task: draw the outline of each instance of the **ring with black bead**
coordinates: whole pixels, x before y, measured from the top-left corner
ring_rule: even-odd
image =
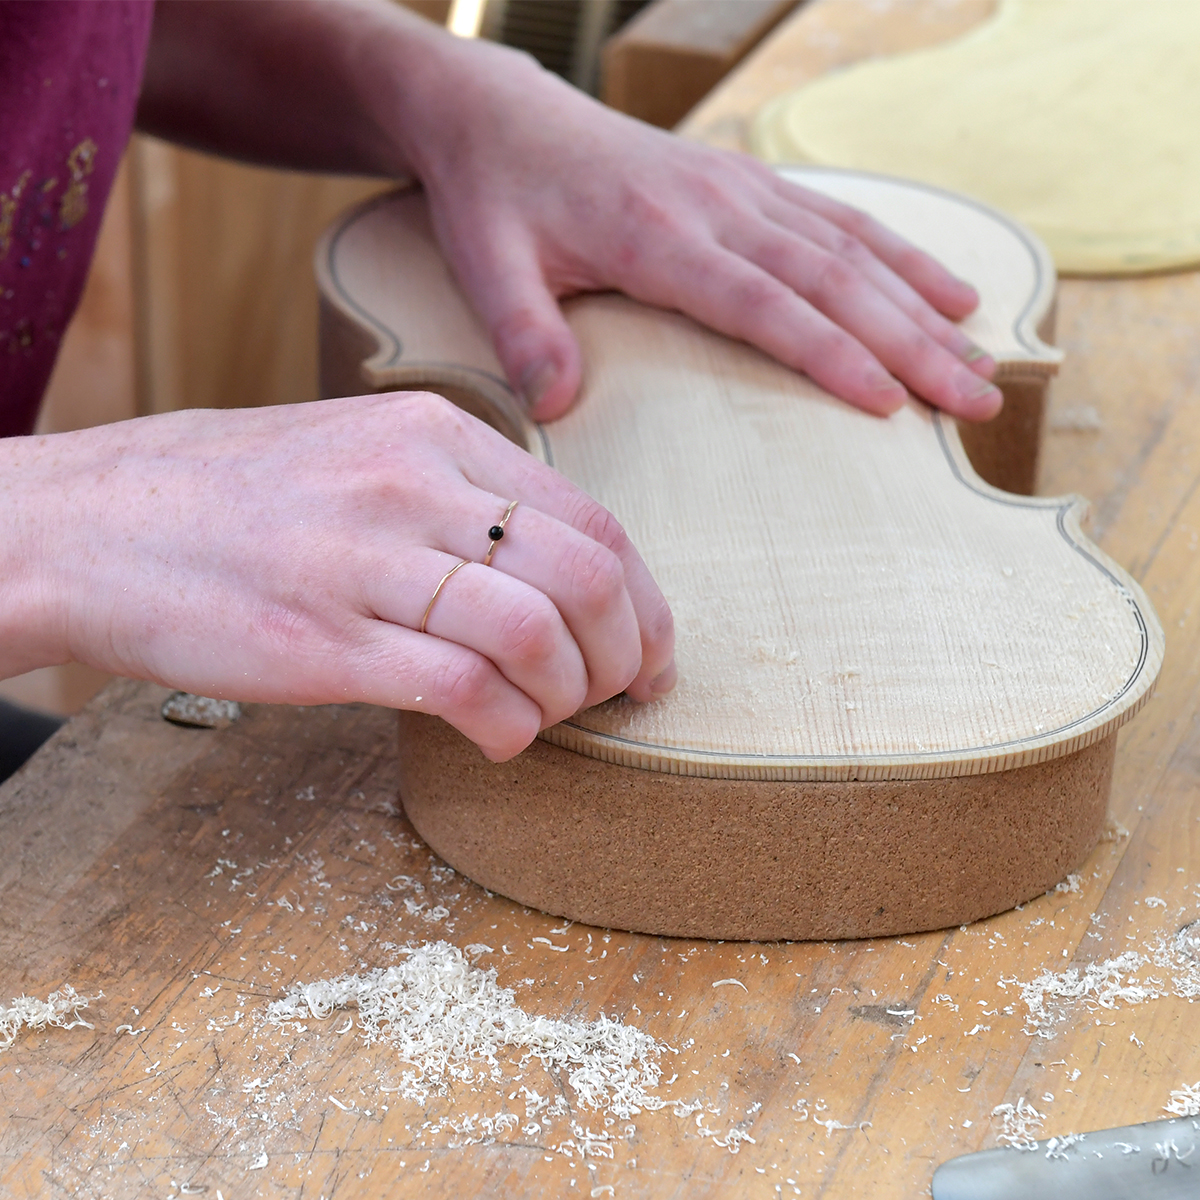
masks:
[[[503,539],[508,520],[520,501],[514,500],[508,506],[500,521],[488,529],[488,535],[490,542],[483,565],[490,566],[498,543]]]

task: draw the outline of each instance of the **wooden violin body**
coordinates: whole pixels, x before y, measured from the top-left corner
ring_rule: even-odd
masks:
[[[402,800],[414,827],[453,866],[492,890],[573,920],[662,934],[758,940],[873,936],[955,925],[1005,909],[1051,887],[1086,858],[1103,828],[1117,729],[1148,696],[1163,656],[1162,630],[1138,585],[1081,534],[1081,500],[1020,497],[987,485],[973,469],[952,422],[914,402],[887,421],[858,412],[749,347],[616,295],[582,296],[565,307],[585,353],[585,384],[578,406],[552,426],[533,425],[508,389],[484,331],[463,300],[432,239],[421,194],[407,191],[354,210],[328,232],[317,253],[322,300],[322,386],[327,395],[418,387],[446,394],[564,473],[616,513],[642,553],[675,611],[680,684],[666,700],[641,706],[619,697],[553,727],[514,761],[493,765],[449,725],[421,714],[401,713]],[[1040,242],[993,211],[933,189],[852,173],[806,169],[800,181],[872,212],[978,287],[984,302],[964,327],[1000,363],[999,377],[1027,430],[1060,355],[1037,336],[1053,305],[1054,271]],[[990,452],[1015,439],[1011,417]]]

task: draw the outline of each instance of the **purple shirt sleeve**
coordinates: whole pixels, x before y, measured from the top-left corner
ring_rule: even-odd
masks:
[[[82,292],[107,197],[133,124],[153,12],[153,0],[5,0],[0,3],[0,249],[0,437],[30,433],[64,333]]]

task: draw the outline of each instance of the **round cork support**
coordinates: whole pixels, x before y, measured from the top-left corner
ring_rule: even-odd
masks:
[[[1046,891],[1083,863],[1102,832],[1115,750],[1116,732],[1062,759],[987,775],[915,780],[792,782],[692,778],[604,763],[540,741],[506,764],[491,764],[468,740],[437,718],[401,712],[401,795],[407,816],[425,841],[454,868],[492,890],[535,908],[583,923],[660,935],[737,940],[843,939],[903,934],[961,924],[1003,911]]]

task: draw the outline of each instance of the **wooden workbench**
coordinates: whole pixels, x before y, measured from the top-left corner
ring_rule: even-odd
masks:
[[[1146,587],[1168,632],[1168,656],[1156,697],[1122,735],[1111,805],[1119,830],[1095,852],[1072,890],[966,929],[895,940],[833,944],[694,944],[570,927],[485,893],[436,864],[396,810],[394,718],[388,712],[357,707],[292,710],[254,706],[225,731],[178,729],[158,717],[161,688],[117,682],[0,792],[0,1006],[21,992],[42,997],[65,982],[92,996],[88,1027],[23,1034],[0,1058],[0,1196],[435,1196],[921,1196],[944,1158],[997,1143],[996,1105],[1028,1099],[1043,1115],[1045,1135],[1155,1118],[1178,1086],[1200,1080],[1196,1011],[1172,996],[1108,1009],[1066,1004],[1041,1037],[1030,1035],[1014,980],[1097,962],[1171,934],[1200,915],[1200,759],[1197,639],[1200,623],[1200,411],[1190,392],[1200,384],[1200,275],[1181,274],[1136,280],[1063,282],[1057,335],[1069,358],[1053,393],[1041,491],[1080,491],[1095,500],[1094,536]],[[586,1111],[555,1119],[537,1135],[512,1130],[489,1143],[461,1127],[464,1115],[525,1112],[506,1086],[461,1086],[418,1107],[389,1092],[401,1070],[391,1049],[364,1045],[341,1017],[285,1031],[261,1023],[264,1006],[294,983],[399,962],[398,945],[438,938],[493,947],[481,956],[531,1013],[618,1016],[676,1047],[663,1096],[706,1105],[683,1118],[667,1109],[608,1124]],[[952,34],[987,11],[979,2],[836,0],[804,8],[691,117],[686,133],[734,143],[759,101],[801,79],[867,52]],[[596,1133],[587,1156],[572,1123]]]

